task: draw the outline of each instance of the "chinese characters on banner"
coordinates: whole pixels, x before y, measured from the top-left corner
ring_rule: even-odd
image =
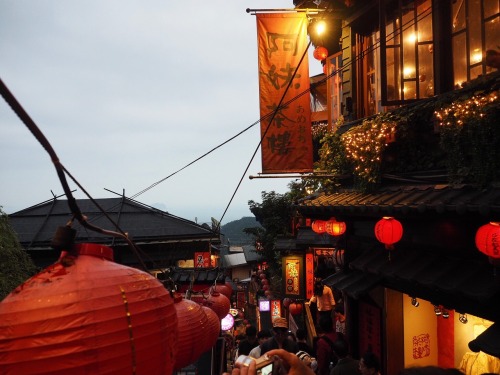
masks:
[[[210,266],[210,253],[208,252],[195,252],[194,257],[194,267],[197,268],[209,268]]]
[[[307,47],[307,28],[308,22],[305,13],[286,14],[276,13],[258,13],[257,18],[260,102],[262,166],[263,173],[300,173],[311,172],[313,166],[311,124],[310,95],[306,92],[309,88],[309,71],[307,53],[299,66],[301,59]],[[280,108],[276,111],[288,86],[288,90]],[[292,101],[295,97],[305,92],[305,94]]]
[[[311,252],[305,255],[306,282],[306,299],[310,299],[313,295],[314,289],[314,256]]]
[[[380,325],[381,317],[381,312],[379,308],[360,301],[359,306],[359,349],[360,353],[364,353],[368,351],[371,351],[381,359],[381,329]]]
[[[285,293],[285,297],[298,298],[304,298],[304,281],[303,258],[300,256],[288,256],[283,258],[283,277]]]

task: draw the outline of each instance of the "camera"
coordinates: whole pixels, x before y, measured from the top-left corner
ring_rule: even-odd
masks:
[[[252,360],[256,362],[256,371],[258,375],[268,375],[273,373],[274,367],[274,360],[269,358],[265,355],[261,357],[257,358],[250,357],[245,355],[240,355],[236,360],[235,364],[241,366],[249,366]]]

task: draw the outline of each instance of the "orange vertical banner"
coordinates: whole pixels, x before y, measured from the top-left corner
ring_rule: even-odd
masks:
[[[301,59],[307,47],[307,19],[305,13],[258,13],[257,18],[259,75],[259,84],[262,149],[262,173],[300,173],[311,172],[313,167],[310,100],[309,89],[309,71],[307,53],[299,66]],[[288,86],[288,90],[280,108],[276,110]],[[271,115],[276,111],[274,119]]]

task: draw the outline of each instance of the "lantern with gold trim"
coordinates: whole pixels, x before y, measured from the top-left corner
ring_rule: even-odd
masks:
[[[203,328],[207,328],[208,324],[208,319],[207,315],[200,305],[194,301],[185,299],[179,293],[175,297],[175,308],[177,316],[178,335],[177,354],[175,362],[174,370],[178,370],[192,363],[201,356],[205,349],[205,345],[204,341],[208,338],[204,335],[197,335],[199,331],[206,332]]]
[[[90,374],[109,373],[168,374],[172,373],[177,351],[177,318],[172,297],[162,283],[148,273],[113,262],[113,252],[111,248],[96,244],[80,244],[72,246],[71,253],[63,251],[59,260],[19,286],[0,303],[0,367],[5,374]]]

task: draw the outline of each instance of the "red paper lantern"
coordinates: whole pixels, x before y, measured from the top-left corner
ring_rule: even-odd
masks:
[[[269,280],[267,279],[262,279],[261,282],[262,285],[269,285]]]
[[[211,309],[205,306],[201,306],[203,310],[207,316],[208,320],[208,324],[207,329],[202,331],[205,336],[206,334],[205,352],[214,346],[220,334],[220,320],[215,312]]]
[[[208,326],[208,318],[205,312],[200,305],[193,301],[185,299],[180,295],[176,295],[174,304],[177,316],[178,338],[178,342],[177,347],[178,351],[175,360],[174,370],[178,370],[192,363],[199,358],[206,348],[205,342],[207,338],[205,335],[197,335],[200,331],[205,333],[205,330]]]
[[[99,374],[107,373],[172,374],[177,349],[177,318],[172,297],[162,283],[148,273],[112,262],[112,248],[95,244],[80,244],[74,246],[71,253],[63,252],[59,260],[19,286],[0,303],[0,366],[2,373],[21,374],[35,373],[40,374]]]
[[[491,222],[480,227],[476,233],[475,240],[476,247],[483,253],[489,257],[495,259],[500,259],[500,222]]]
[[[400,222],[392,217],[384,217],[376,223],[374,231],[376,237],[378,241],[386,245],[387,248],[392,247],[396,243],[401,240],[403,233],[403,228]]]
[[[230,299],[233,291],[231,284],[227,283],[224,284],[219,284],[215,286],[214,286],[210,289],[211,291],[220,293],[224,295]]]
[[[287,308],[289,307],[292,301],[290,298],[284,298],[283,301],[283,306]]]
[[[326,59],[328,56],[328,51],[325,47],[321,46],[318,46],[313,52],[313,56],[315,59],[320,61]]]
[[[334,218],[332,218],[326,222],[325,229],[326,233],[327,233],[333,236],[339,236],[345,233],[346,229],[346,225],[345,222],[339,222]]]
[[[216,313],[220,320],[224,318],[229,312],[230,308],[230,300],[224,295],[217,292],[214,292],[208,297],[206,305],[210,308]]]
[[[303,307],[301,303],[299,303],[293,302],[295,303],[291,303],[289,307],[289,310],[292,315],[297,315],[301,314],[302,310]]]
[[[266,276],[265,272],[261,272],[259,276],[261,280],[264,279],[266,279],[267,276]]]
[[[320,234],[325,233],[326,231],[326,221],[320,220],[314,220],[311,227],[314,232]]]

